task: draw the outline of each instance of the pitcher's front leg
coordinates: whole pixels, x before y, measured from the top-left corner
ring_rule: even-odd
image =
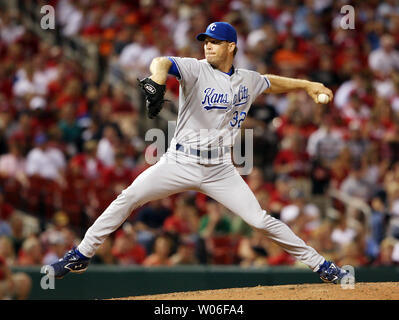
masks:
[[[174,163],[169,163],[163,157],[160,161],[140,174],[129,187],[122,191],[118,196],[97,219],[87,231],[82,241],[77,248],[85,257],[92,257],[98,248],[104,241],[106,237],[119,228],[122,223],[126,220],[133,210],[141,206],[150,201],[161,199],[173,194],[192,187],[189,183],[191,179],[187,179],[187,175],[193,175],[194,171],[189,168],[185,170],[181,168],[181,165]]]
[[[252,191],[236,170],[225,178],[212,181],[206,183],[201,186],[202,191],[219,202],[231,211],[239,216],[250,225],[263,231],[267,237],[279,244],[283,249],[300,261],[309,266],[312,270],[316,271],[321,263],[325,260],[316,250],[309,246],[301,239],[283,222],[270,216],[261,208],[259,203]]]

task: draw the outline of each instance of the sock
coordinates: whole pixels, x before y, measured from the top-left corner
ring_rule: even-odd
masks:
[[[83,258],[84,259],[89,259],[89,258],[85,256],[76,248],[75,251],[79,257]]]
[[[318,272],[320,273],[321,270],[328,267],[329,265],[328,261],[326,259],[319,267],[317,271]]]

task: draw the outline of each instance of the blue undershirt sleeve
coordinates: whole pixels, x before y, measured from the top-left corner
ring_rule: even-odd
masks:
[[[168,72],[168,74],[175,76],[179,79],[181,78],[181,76],[179,72],[178,68],[175,62],[172,58],[168,57],[168,58],[172,63],[172,64]]]

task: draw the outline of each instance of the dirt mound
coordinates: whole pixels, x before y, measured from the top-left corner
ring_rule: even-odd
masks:
[[[261,286],[245,288],[240,288],[212,290],[185,292],[129,297],[119,299],[122,300],[399,300],[399,282],[379,282],[377,283],[356,283],[353,289],[343,289],[340,285],[324,284],[310,284],[290,285],[268,286]]]

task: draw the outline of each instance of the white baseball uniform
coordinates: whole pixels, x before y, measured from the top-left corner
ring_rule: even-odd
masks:
[[[270,86],[269,80],[264,76],[254,71],[233,68],[230,75],[212,67],[206,60],[172,57],[180,75],[179,108],[175,133],[167,151],[158,162],[143,172],[117,197],[88,230],[78,249],[85,256],[92,257],[108,235],[115,231],[127,218],[133,210],[148,202],[188,190],[194,190],[205,194],[219,202],[232,212],[238,215],[251,226],[265,231],[266,236],[278,243],[282,248],[315,271],[325,259],[292,232],[286,224],[270,216],[260,206],[255,196],[232,163],[231,154],[231,147],[242,123],[253,101]]]

